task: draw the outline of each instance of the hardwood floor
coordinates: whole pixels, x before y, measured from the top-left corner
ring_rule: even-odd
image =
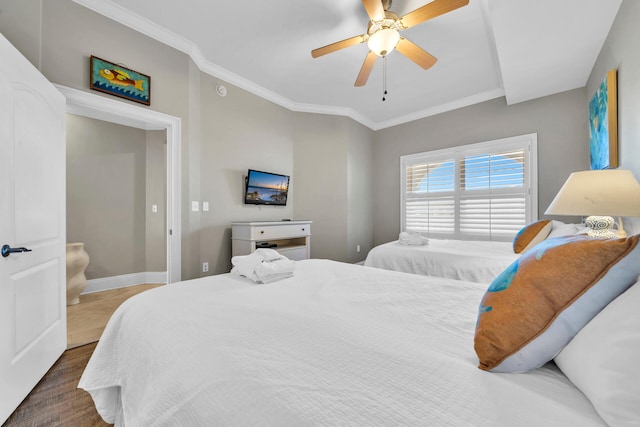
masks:
[[[143,291],[162,285],[158,284],[142,284],[134,286],[82,295],[80,297],[80,303],[75,305],[67,306],[67,349],[73,348],[78,346],[97,341],[101,335],[108,320],[120,304],[130,297]]]
[[[68,348],[50,370],[1,427],[93,427],[108,426],[97,413],[90,394],[76,387],[90,357],[109,318],[119,305],[131,296],[160,285],[156,284],[145,284],[79,296],[81,303],[67,307]]]
[[[97,343],[93,343],[66,351],[5,423],[2,427],[23,427],[28,426],[39,427],[66,426],[89,427],[108,426],[97,413],[90,395],[83,390],[77,388],[78,381]]]

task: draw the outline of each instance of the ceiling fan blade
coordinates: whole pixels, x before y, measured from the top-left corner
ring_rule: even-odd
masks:
[[[365,34],[356,36],[318,48],[311,51],[312,58],[315,58],[331,53],[338,50],[362,43],[365,41]]]
[[[400,20],[405,29],[416,25],[461,7],[466,6],[469,2],[469,0],[435,0],[401,17]]]
[[[437,61],[437,58],[436,58],[415,44],[403,37],[402,36],[396,46],[396,50],[411,60],[424,69],[427,69],[434,65]]]
[[[381,0],[361,0],[366,10],[369,17],[372,21],[379,21],[385,19],[385,11]]]
[[[378,56],[370,51],[367,55],[354,85],[357,87],[365,85],[372,70],[374,64]]]

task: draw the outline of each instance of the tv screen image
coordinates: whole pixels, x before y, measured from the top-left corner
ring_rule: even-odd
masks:
[[[288,192],[289,180],[289,176],[249,169],[246,181],[245,204],[274,205],[282,206],[286,205]]]

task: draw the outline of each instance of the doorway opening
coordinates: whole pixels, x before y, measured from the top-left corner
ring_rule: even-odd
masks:
[[[166,130],[166,154],[166,229],[167,283],[173,283],[181,280],[181,249],[180,174],[181,122],[180,118],[122,102],[87,92],[59,85],[54,86],[66,97],[68,113],[146,130]]]
[[[156,241],[160,234],[166,245],[162,255],[166,256],[166,274],[162,274],[162,280],[148,272],[140,273],[146,277],[130,277],[141,275],[136,273],[127,275],[115,276],[115,284],[113,278],[106,278],[104,286],[100,279],[93,280],[91,292],[110,289],[85,296],[90,298],[90,304],[83,308],[72,306],[68,306],[68,312],[77,310],[76,317],[82,318],[82,310],[88,309],[92,313],[90,317],[98,323],[89,326],[85,320],[81,320],[82,328],[73,330],[68,323],[68,346],[74,346],[75,339],[79,339],[78,345],[98,339],[110,315],[125,298],[162,283],[173,283],[181,280],[180,174],[181,122],[179,118],[71,88],[54,85],[66,98],[68,118],[78,116],[133,128],[145,131],[147,142],[147,156],[151,146],[156,157],[164,157],[165,185],[156,183],[155,193],[162,192],[165,208],[156,205],[155,209],[165,212],[164,230],[155,230]],[[167,140],[160,152],[156,143],[159,136]],[[132,162],[120,156],[118,160],[122,166]],[[105,311],[104,319],[96,317],[96,313]],[[135,192],[128,189],[129,195],[133,196]],[[142,285],[130,286],[134,283],[146,283]],[[129,169],[134,170],[135,166],[131,164]],[[75,338],[70,340],[72,333]],[[153,242],[149,247],[153,248]]]

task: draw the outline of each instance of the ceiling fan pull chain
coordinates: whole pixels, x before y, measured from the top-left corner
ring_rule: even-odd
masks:
[[[384,101],[386,100],[387,90],[386,86],[387,80],[387,75],[386,77],[387,72],[386,61],[386,54],[383,58],[383,94],[382,101]]]

